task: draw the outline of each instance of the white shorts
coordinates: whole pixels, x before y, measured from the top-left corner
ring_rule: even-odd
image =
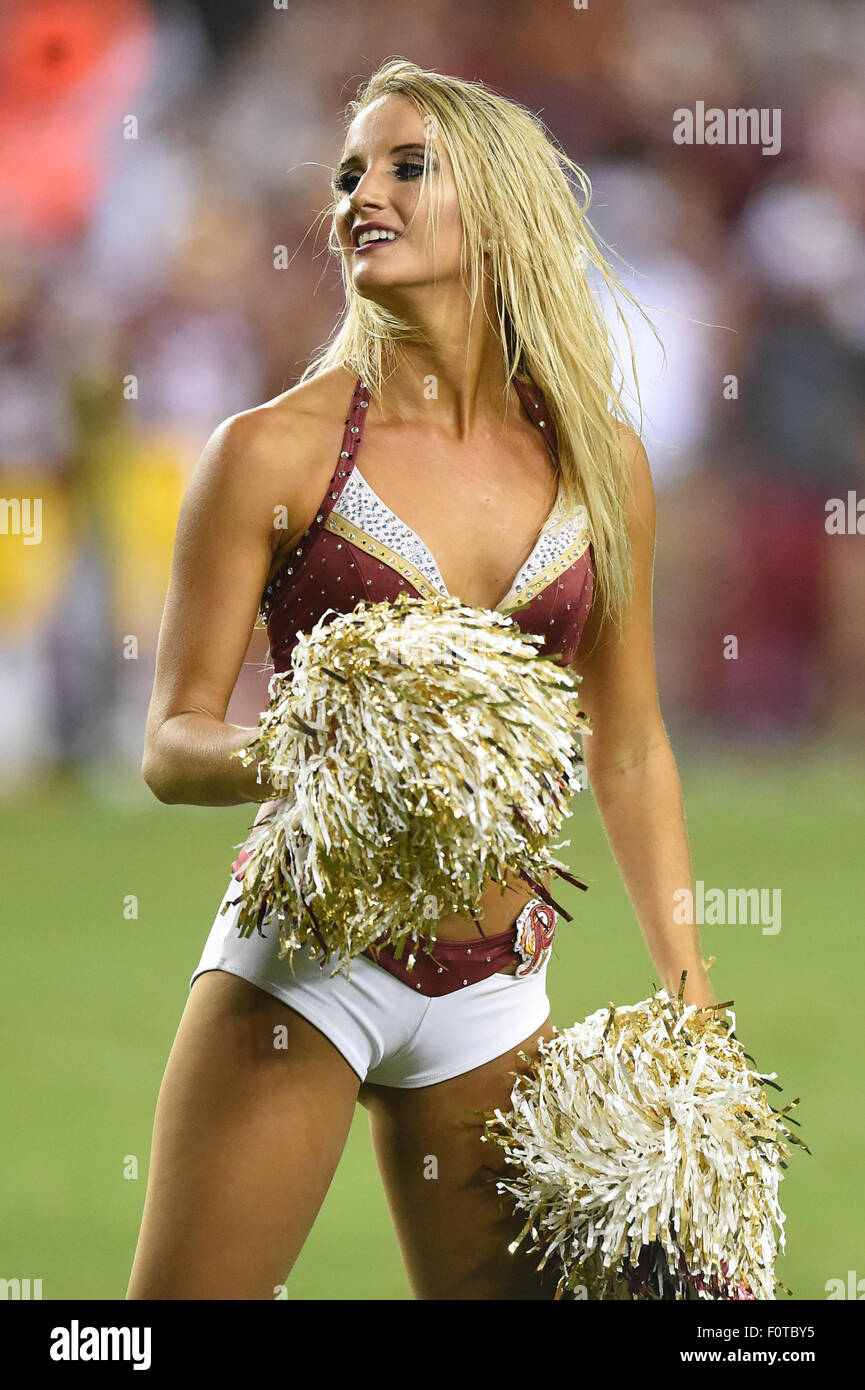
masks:
[[[320,1030],[340,1052],[361,1080],[404,1089],[431,1085],[469,1071],[519,1046],[542,1026],[550,1013],[546,989],[546,960],[537,972],[521,977],[500,972],[437,998],[420,995],[364,955],[351,960],[350,979],[337,972],[338,957],[323,967],[312,958],[318,948],[294,955],[294,975],[287,959],[279,960],[278,927],[266,920],[262,931],[244,939],[236,931],[237,907],[229,906],[223,915],[221,906],[239,902],[241,883],[232,877],[189,987],[204,972],[217,969],[241,977],[284,1002]]]

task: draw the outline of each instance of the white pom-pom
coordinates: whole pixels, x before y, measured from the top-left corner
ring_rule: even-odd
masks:
[[[788,1143],[802,1144],[784,1122],[796,1101],[777,1112],[769,1105],[763,1086],[775,1078],[748,1068],[742,1047],[734,1037],[735,1017],[727,1024],[718,1016],[725,1005],[699,1010],[662,991],[632,1007],[603,1009],[540,1044],[537,1057],[515,1081],[509,1112],[496,1111],[487,1117],[484,1136],[502,1146],[516,1174],[496,1183],[528,1217],[515,1249],[531,1227],[542,1265],[552,1257],[561,1269],[558,1297],[582,1288],[594,1299],[775,1298],[774,1260],[784,1245],[784,1216],[778,1202],[778,1185]]]
[[[539,897],[547,893],[537,878],[550,870],[583,887],[553,855],[548,841],[560,829],[579,779],[579,733],[592,731],[580,704],[577,674],[536,651],[543,637],[520,632],[510,617],[461,604],[455,598],[413,599],[403,594],[394,602],[361,603],[348,614],[327,613],[293,650],[291,673],[274,675],[257,740],[238,754],[247,762],[257,758],[282,799],[275,814],[252,832],[239,923],[249,933],[271,913],[279,922],[282,953],[290,956],[313,935],[328,957],[335,952],[349,960],[386,933],[399,952],[422,933],[433,941],[427,904],[435,899],[439,918],[454,913],[479,918],[483,887],[518,873]]]

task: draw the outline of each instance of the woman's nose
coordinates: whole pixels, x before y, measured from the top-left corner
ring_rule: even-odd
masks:
[[[350,204],[355,212],[359,212],[369,206],[382,207],[386,199],[386,193],[384,187],[384,173],[371,168],[367,170],[362,174],[350,196]]]

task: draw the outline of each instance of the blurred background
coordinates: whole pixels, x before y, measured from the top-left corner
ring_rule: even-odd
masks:
[[[703,928],[721,999],[735,997],[746,1046],[796,1094],[813,1157],[795,1156],[782,1192],[791,1245],[778,1270],[797,1298],[825,1298],[825,1281],[865,1269],[861,1219],[852,1194],[865,1120],[845,1104],[862,1073],[854,983],[863,959],[860,885],[865,729],[865,568],[855,506],[865,489],[865,7],[840,1],[598,0],[583,10],[563,0],[428,0],[421,6],[336,0],[8,0],[0,6],[0,823],[4,941],[3,1076],[8,1090],[0,1277],[43,1277],[45,1297],[123,1297],[140,1214],[155,1094],[187,988],[250,813],[157,805],[139,777],[143,734],[178,507],[202,447],[220,421],[288,389],[333,328],[342,306],[339,271],[326,249],[330,169],[339,156],[345,104],[377,64],[392,55],[489,84],[534,110],[594,184],[591,220],[630,267],[615,263],[630,289],[649,304],[667,352],[666,370],[649,335],[635,326],[647,446],[658,498],[655,622],[661,704],[681,770],[696,875],[708,884],[783,890],[784,926],[774,935],[753,924]],[[646,997],[655,978],[589,797],[572,817],[572,862],[593,880],[549,975],[554,1021],[564,1026],[605,1003]],[[409,1297],[360,1113],[338,1176],[287,1289],[288,1298]],[[675,143],[673,111],[698,104],[781,112],[777,154],[756,143]],[[253,725],[267,698],[267,636],[257,629],[227,719]],[[833,498],[847,521],[838,535],[826,528]]]

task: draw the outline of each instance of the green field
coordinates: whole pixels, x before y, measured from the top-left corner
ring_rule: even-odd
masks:
[[[155,1097],[193,970],[224,890],[231,860],[252,814],[248,808],[210,809],[162,806],[139,784],[123,777],[111,789],[73,785],[37,789],[0,806],[0,831],[4,848],[2,1010],[4,1115],[0,1277],[42,1278],[44,1298],[123,1298],[143,1201]],[[735,998],[738,1035],[763,1070],[777,1071],[785,1100],[802,1097],[795,1114],[812,1154],[793,1153],[780,1191],[789,1244],[777,1271],[797,1299],[823,1299],[828,1278],[865,1277],[865,1251],[857,1158],[863,1151],[861,983],[865,972],[862,899],[863,779],[840,754],[798,749],[769,756],[742,754],[697,763],[679,756],[696,878],[710,886],[782,889],[782,930],[769,936],[756,924],[701,929],[718,999]],[[592,882],[588,894],[566,890],[575,922],[562,925],[548,976],[553,1020],[561,1028],[612,1000],[629,1004],[649,994],[656,979],[589,795],[578,800],[569,828],[571,864]],[[342,1163],[309,1241],[287,1284],[292,1299],[410,1298],[372,1155],[365,1110],[359,1109]],[[124,917],[124,900],[133,893],[138,899],[138,919]],[[138,1158],[138,1178],[123,1176],[130,1155]]]

